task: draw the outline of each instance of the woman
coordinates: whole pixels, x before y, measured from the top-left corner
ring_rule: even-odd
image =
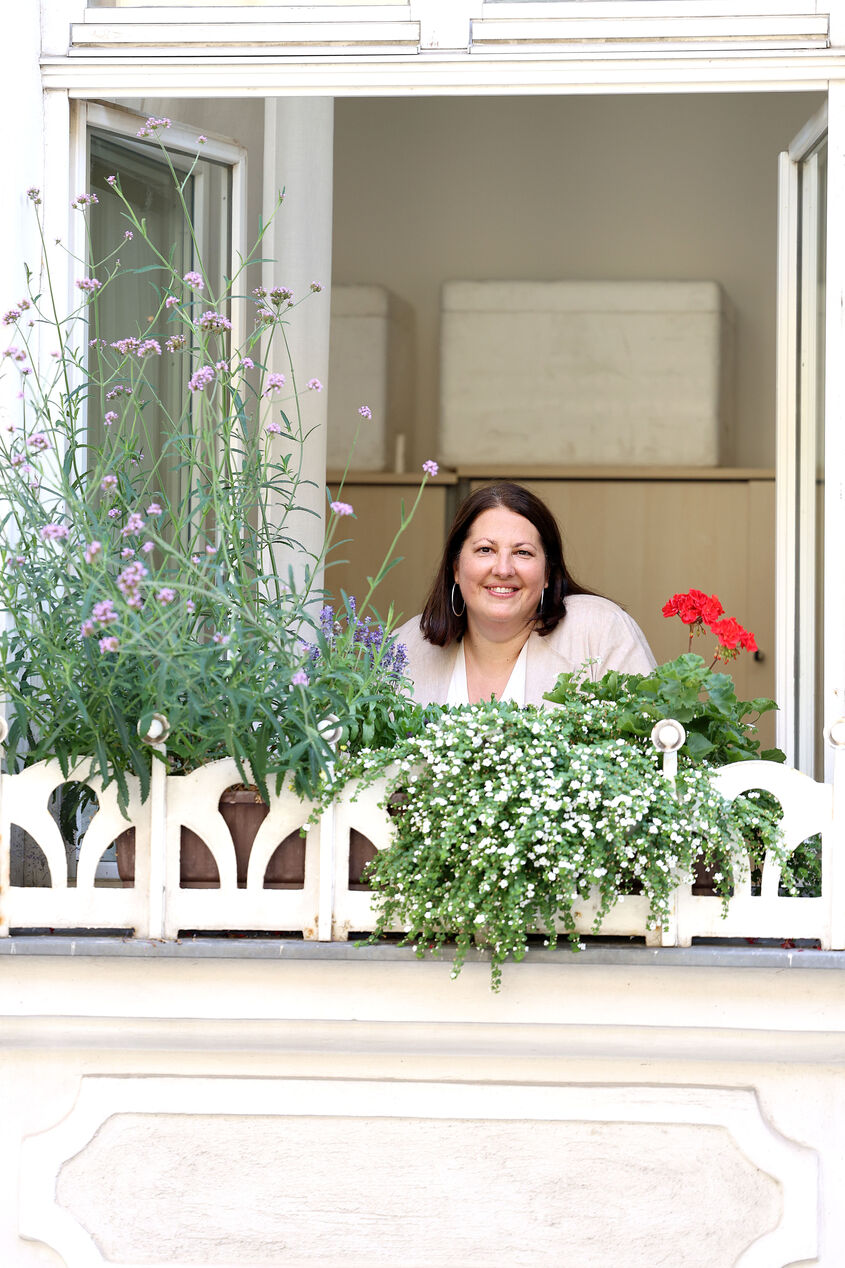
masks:
[[[459,508],[448,537],[434,583],[423,612],[396,631],[396,639],[408,648],[408,670],[417,703],[466,704],[492,698],[542,706],[544,693],[553,689],[558,675],[588,664],[587,673],[596,680],[610,670],[647,673],[656,663],[639,626],[610,600],[585,592],[566,572],[558,523],[542,501],[520,485],[506,482],[476,490]]]

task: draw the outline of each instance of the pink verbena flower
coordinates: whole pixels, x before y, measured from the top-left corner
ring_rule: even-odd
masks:
[[[229,640],[229,636],[216,631],[212,637],[212,643],[219,645],[225,645]]]
[[[76,280],[76,287],[87,293],[93,293],[101,289],[102,283],[95,278],[86,278]]]
[[[87,638],[94,632],[95,626],[94,622],[89,618],[81,623],[79,631],[82,638]]]
[[[437,476],[439,469],[437,462],[433,460],[426,460],[422,465],[422,469],[425,474],[430,477],[433,478]]]
[[[84,553],[84,559],[87,564],[92,564],[102,552],[102,543],[96,539],[87,544]]]
[[[310,290],[315,293],[319,293],[324,289],[323,284],[317,281],[312,281],[310,284]]]
[[[309,682],[308,674],[305,669],[300,669],[294,673],[291,679],[291,684],[295,686],[307,686]]]
[[[115,490],[118,484],[118,479],[116,475],[112,474],[107,474],[102,479],[100,487],[101,491],[108,492]]]
[[[169,587],[162,587],[155,596],[156,602],[165,605],[170,603],[176,598],[176,591]]]
[[[249,356],[241,358],[241,364],[244,369],[250,370],[254,369],[254,362]]]
[[[348,503],[341,501],[334,501],[330,503],[330,508],[333,513],[339,517],[350,516],[354,514],[353,507]]]
[[[125,525],[121,532],[121,536],[125,537],[138,534],[145,528],[145,522],[141,515],[137,512],[132,512],[129,516]]]
[[[153,501],[148,505],[146,515],[155,516],[162,514],[162,508],[158,502]]]
[[[119,649],[119,639],[115,636],[106,636],[99,639],[98,647],[101,653],[116,653]]]
[[[367,420],[372,420],[372,412],[370,408],[366,405],[362,405],[358,410],[359,415],[363,418]]]
[[[215,376],[215,372],[213,367],[207,365],[198,369],[190,378],[188,385],[190,391],[195,392],[201,390],[214,380]]]
[[[187,343],[187,337],[183,334],[178,334],[167,338],[165,342],[165,347],[168,352],[174,353],[183,349]]]
[[[114,411],[107,411],[104,416],[104,426],[112,426],[118,419],[118,414]]]
[[[148,540],[143,543],[141,547],[142,553],[149,554],[154,548],[154,543]]]
[[[140,343],[136,351],[138,357],[141,358],[152,354],[162,356],[162,350],[158,341],[152,337]]]
[[[88,206],[98,204],[98,198],[95,192],[88,194],[82,194],[72,201],[71,206],[74,209],[83,209]]]
[[[54,522],[44,526],[40,531],[41,538],[46,541],[51,540],[62,540],[67,539],[69,532],[67,526]]]
[[[274,434],[281,434],[282,430],[281,426],[278,423],[273,421],[267,424],[265,429],[267,433]]]
[[[169,309],[176,306],[179,302],[177,297],[170,295],[165,300],[165,308]]]
[[[223,315],[213,310],[208,310],[200,316],[197,322],[198,329],[208,332],[215,332],[231,331],[231,322]]]
[[[204,279],[198,271],[190,270],[183,276],[183,280],[192,290],[199,291],[204,288]]]
[[[323,384],[316,378],[311,378],[306,385],[307,389],[319,392],[323,391]]]
[[[38,432],[31,435],[28,439],[27,444],[30,449],[37,452],[42,451],[50,447],[50,443],[48,438],[44,433]]]
[[[286,381],[284,374],[272,372],[267,375],[266,385],[262,396],[269,396],[272,392],[281,390]]]
[[[118,614],[115,609],[113,600],[109,599],[104,599],[95,604],[92,610],[92,619],[99,624],[107,624],[112,623],[118,620]]]
[[[130,336],[125,338],[111,342],[110,347],[124,355],[132,354],[138,352],[141,346],[141,341],[136,337]]]
[[[195,613],[195,603],[192,599],[188,599],[185,605],[187,613]]]

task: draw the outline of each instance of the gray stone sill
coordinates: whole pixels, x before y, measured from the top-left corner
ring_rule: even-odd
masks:
[[[0,939],[0,956],[74,957],[197,960],[270,960],[374,963],[414,962],[417,958],[411,947],[401,947],[392,941],[358,946],[352,941],[325,943],[295,939],[271,939],[247,935],[240,937],[198,937],[166,942],[136,938],[79,933],[68,935],[20,935]],[[580,966],[624,966],[738,969],[831,969],[845,971],[845,951],[823,951],[808,945],[784,946],[777,942],[765,943],[734,940],[697,944],[689,948],[653,948],[634,943],[593,939],[581,952],[573,953],[565,943],[555,949],[531,947],[525,963]],[[470,951],[466,962],[484,962],[489,958],[484,951]],[[442,958],[450,958],[450,947],[445,947]]]

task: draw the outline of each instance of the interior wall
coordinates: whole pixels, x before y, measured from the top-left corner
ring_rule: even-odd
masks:
[[[736,310],[736,435],[730,461],[739,466],[772,467],[774,460],[777,155],[824,99],[820,94],[716,94],[671,96],[340,99],[335,102],[334,283],[380,283],[409,302],[416,316],[417,364],[416,417],[410,455],[414,465],[437,453],[439,301],[441,283],[454,279],[716,280],[724,287]]]

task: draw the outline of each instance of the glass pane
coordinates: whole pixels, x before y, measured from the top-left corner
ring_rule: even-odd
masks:
[[[170,260],[179,277],[199,267],[209,280],[210,294],[202,295],[212,307],[212,295],[221,288],[230,256],[231,169],[221,164],[171,155],[182,182],[183,197],[196,229],[196,244],[191,239],[173,176],[162,156],[150,148],[110,134],[90,132],[90,187],[99,197],[98,213],[90,218],[92,261],[101,261],[116,247],[122,266],[119,276],[105,289],[99,300],[101,330],[89,332],[110,342],[131,336],[156,339],[163,349],[168,336],[185,332],[185,327],[168,322],[168,311],[161,309],[163,295],[169,289],[170,273],[138,234],[122,242],[127,226],[123,207],[110,188],[106,178],[119,172],[121,189],[138,217],[145,219],[150,238]],[[190,428],[189,356],[150,355],[136,366],[149,385],[148,400],[161,403],[135,417],[140,467],[149,471],[161,453],[165,418],[180,419],[186,435]],[[88,401],[87,426],[94,445],[103,442],[106,416],[111,404],[104,398]],[[180,487],[180,474],[174,463],[156,474],[156,486],[169,500],[179,501],[188,491]]]

